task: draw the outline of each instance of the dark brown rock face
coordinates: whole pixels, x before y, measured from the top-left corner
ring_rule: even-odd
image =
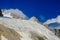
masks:
[[[4,16],[3,15],[1,9],[0,10],[0,17]]]

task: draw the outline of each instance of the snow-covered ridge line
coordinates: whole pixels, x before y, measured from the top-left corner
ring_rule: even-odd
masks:
[[[55,34],[53,33],[44,26],[38,23],[33,21],[23,20],[11,18],[12,19],[6,18],[0,18],[0,24],[4,25],[6,27],[13,29],[22,35],[22,36],[21,40],[29,40],[27,39],[32,40],[34,40],[30,37],[32,36],[31,33],[31,32],[36,33],[40,36],[44,36],[48,39],[45,40],[60,40],[57,36],[53,35]]]
[[[17,9],[2,9],[2,13],[4,17],[16,18],[19,19],[19,18],[22,19],[27,19],[28,18],[21,10]]]

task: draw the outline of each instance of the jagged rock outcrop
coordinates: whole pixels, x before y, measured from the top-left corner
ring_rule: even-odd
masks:
[[[4,17],[3,16],[1,9],[0,10],[0,17]]]

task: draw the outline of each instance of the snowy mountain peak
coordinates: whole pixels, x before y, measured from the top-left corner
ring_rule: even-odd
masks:
[[[5,18],[6,17],[14,18],[21,19],[27,19],[27,17],[21,10],[17,9],[6,9],[8,10],[4,9],[3,8],[2,12]]]
[[[29,19],[30,21],[34,21],[39,22],[37,18],[34,16]]]

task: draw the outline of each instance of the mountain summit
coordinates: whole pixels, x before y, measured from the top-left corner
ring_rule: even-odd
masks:
[[[31,21],[39,22],[39,20],[34,16],[29,19]]]
[[[21,10],[17,9],[8,9],[6,10],[2,9],[2,13],[4,17],[14,18],[19,19],[27,19],[28,18]]]

